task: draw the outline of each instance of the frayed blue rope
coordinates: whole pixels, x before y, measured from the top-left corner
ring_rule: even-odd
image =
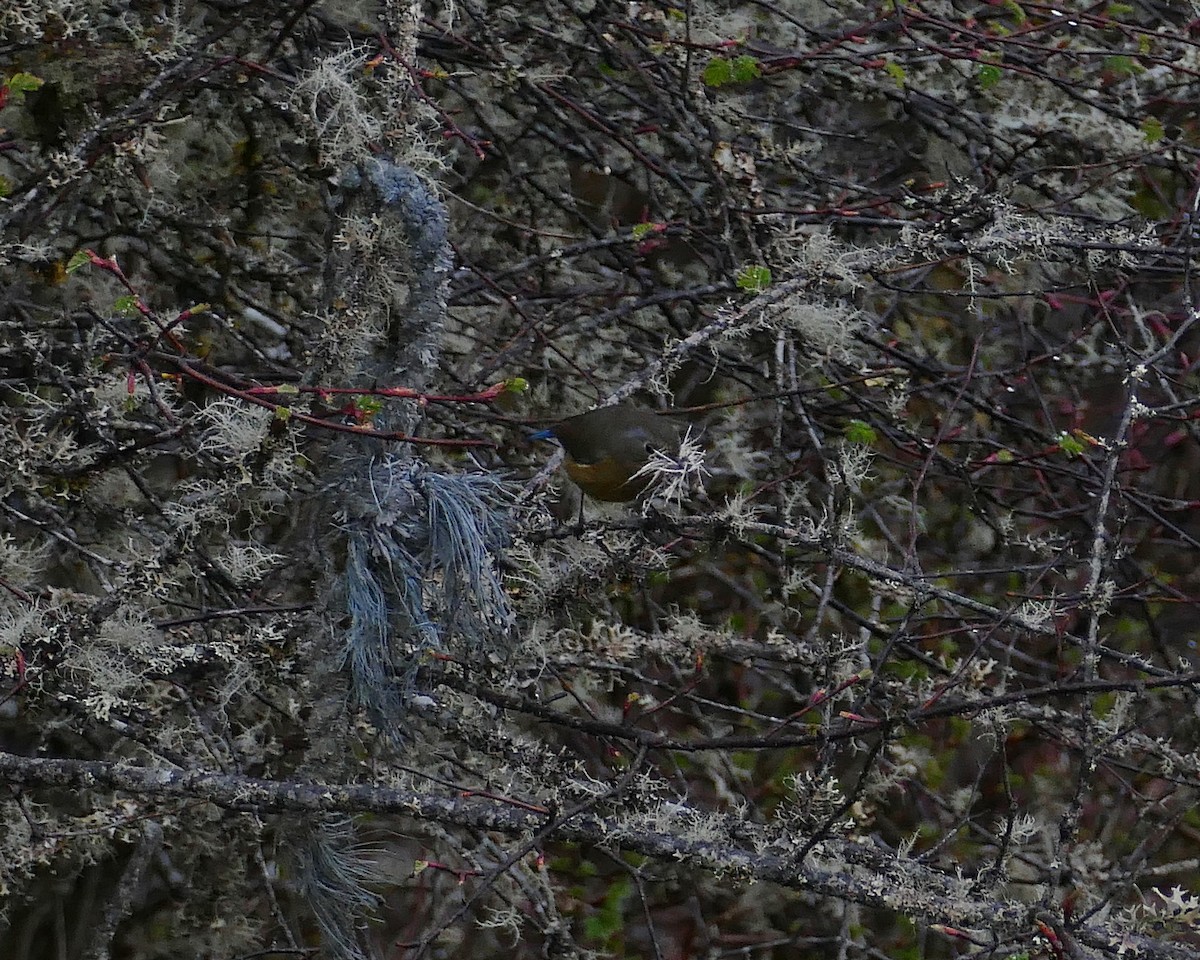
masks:
[[[393,461],[378,466],[372,474],[375,508],[350,524],[345,596],[350,619],[344,651],[357,699],[379,729],[392,739],[402,740],[406,709],[417,691],[418,672],[431,653],[460,654],[471,659],[488,659],[506,655],[515,618],[503,588],[497,558],[508,541],[508,493],[503,480],[487,474],[441,475],[414,464],[403,467]]]
[[[358,932],[366,926],[367,918],[378,912],[383,899],[368,888],[385,878],[376,868],[371,852],[356,844],[353,822],[349,819],[331,820],[314,821],[296,837],[294,851],[297,861],[300,892],[311,908],[323,937],[324,945],[330,956],[343,960],[369,960],[369,955],[359,947]]]
[[[449,271],[452,263],[448,235],[448,214],[445,206],[420,177],[409,168],[378,157],[369,163],[366,170],[368,177],[384,201],[404,226],[412,260],[418,276],[428,271],[443,274]]]
[[[350,623],[343,652],[357,700],[384,735],[402,741],[406,710],[417,690],[419,671],[433,653],[444,652],[487,660],[506,653],[514,618],[501,581],[497,558],[508,542],[507,511],[511,499],[502,480],[486,474],[446,475],[435,473],[398,454],[363,466],[364,503],[349,509],[345,601]],[[404,229],[410,263],[407,300],[393,326],[404,335],[393,344],[394,355],[372,375],[421,383],[433,367],[437,333],[441,328],[452,261],[446,207],[415,172],[386,158],[376,158],[348,177],[347,184],[359,187],[368,180],[389,213]],[[412,416],[410,408],[399,403],[375,417],[379,430],[393,429],[392,418]]]

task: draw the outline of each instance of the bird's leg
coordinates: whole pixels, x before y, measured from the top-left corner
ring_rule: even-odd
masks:
[[[575,533],[577,537],[582,537],[585,528],[584,523],[584,519],[585,497],[581,490],[579,500],[579,508],[575,528]]]

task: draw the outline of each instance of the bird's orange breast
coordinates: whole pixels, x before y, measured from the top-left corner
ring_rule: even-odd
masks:
[[[585,493],[598,500],[613,502],[622,502],[634,499],[647,485],[649,478],[641,477],[634,479],[633,475],[641,465],[624,463],[613,459],[602,460],[595,463],[579,463],[568,455],[563,463],[569,476]]]

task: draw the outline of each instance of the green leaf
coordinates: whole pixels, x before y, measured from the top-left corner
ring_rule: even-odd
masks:
[[[767,267],[760,265],[748,265],[741,270],[736,279],[737,286],[742,290],[753,293],[761,293],[769,287],[772,279],[771,271]]]
[[[90,258],[87,252],[83,251],[78,251],[69,260],[66,267],[66,272],[69,274],[74,272],[86,264],[90,264]]]
[[[1154,143],[1164,138],[1165,133],[1164,128],[1160,120],[1152,115],[1142,120],[1141,129],[1144,137],[1147,143]]]
[[[1123,76],[1131,76],[1139,73],[1144,72],[1144,68],[1135,62],[1132,57],[1125,55],[1113,55],[1105,58],[1104,65],[1105,69],[1115,74]]]
[[[1006,0],[1003,4],[1004,9],[1009,12],[1013,19],[1018,24],[1023,24],[1026,20],[1026,15],[1024,10],[1016,0]]]
[[[504,383],[504,389],[506,393],[523,393],[527,391],[529,387],[528,381],[524,378],[520,377],[514,377],[507,379]]]
[[[42,79],[32,74],[26,73],[16,73],[6,81],[6,86],[15,93],[24,93],[39,89],[44,83]]]
[[[356,410],[365,416],[370,417],[375,415],[383,409],[383,402],[381,398],[369,395],[356,395],[353,402]]]
[[[621,876],[610,885],[598,910],[584,921],[584,933],[594,941],[607,944],[624,929],[623,905],[632,893],[632,882],[627,876]]]
[[[7,178],[0,174],[0,198],[6,197],[11,194],[13,187],[12,182]]]
[[[1128,201],[1131,207],[1148,220],[1156,221],[1169,219],[1171,215],[1159,185],[1151,181],[1142,183],[1134,192]]]
[[[1061,451],[1069,457],[1075,457],[1081,455],[1085,449],[1085,444],[1077,437],[1062,431],[1058,438],[1058,445]]]
[[[1116,2],[1112,2],[1107,6],[1105,15],[1109,17],[1115,17],[1131,15],[1135,12],[1135,8],[1131,4]]]
[[[759,78],[762,73],[760,61],[752,56],[743,54],[729,60],[722,57],[715,57],[708,62],[701,75],[702,82],[707,86],[716,88],[732,84],[745,84]]]
[[[890,61],[884,65],[885,72],[896,82],[898,86],[904,86],[906,79],[906,71],[900,64]]]
[[[845,427],[843,433],[846,440],[852,443],[863,445],[873,444],[878,438],[877,432],[868,424],[861,420],[854,419],[848,422]]]
[[[977,80],[981,90],[986,90],[995,86],[1000,80],[1002,76],[1002,70],[998,66],[990,64],[980,65],[977,75]]]
[[[705,86],[717,88],[732,83],[733,71],[729,62],[723,58],[715,57],[709,61],[702,72],[701,79]]]
[[[114,303],[114,310],[118,313],[124,316],[130,316],[139,312],[138,305],[138,299],[135,295],[130,294],[119,297]]]
[[[732,60],[732,69],[733,83],[747,83],[759,78],[762,72],[760,62],[755,58],[749,55],[740,55]]]

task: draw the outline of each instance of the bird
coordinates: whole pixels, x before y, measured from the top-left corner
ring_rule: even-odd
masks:
[[[630,502],[644,491],[652,479],[649,475],[635,476],[649,461],[655,451],[671,457],[679,452],[681,436],[678,426],[647,409],[628,404],[616,404],[571,417],[531,435],[530,440],[553,439],[559,442],[565,453],[564,463],[568,476],[587,494],[597,500],[612,502]]]

